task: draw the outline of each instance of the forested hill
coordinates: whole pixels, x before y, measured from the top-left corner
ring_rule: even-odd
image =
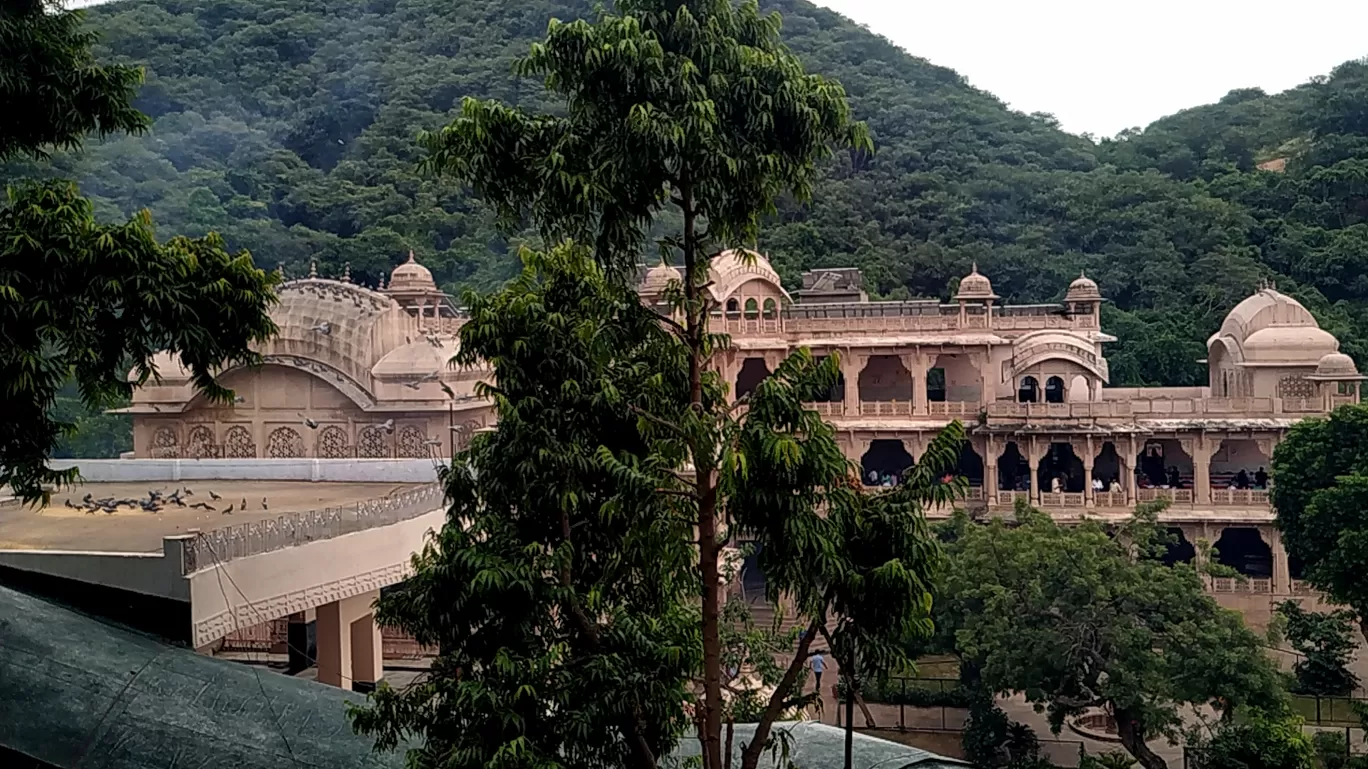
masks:
[[[1170,164],[1164,141],[1182,143],[1207,128],[1178,120],[1101,146],[1059,130],[1050,117],[1016,114],[951,71],[911,56],[842,17],[799,0],[771,0],[765,5],[784,14],[785,37],[810,68],[843,82],[857,114],[871,126],[879,152],[855,168],[846,156],[830,164],[810,206],[785,206],[759,243],[789,281],[812,266],[860,266],[880,296],[939,295],[975,261],[1010,301],[1052,299],[1084,268],[1112,301],[1105,323],[1122,340],[1109,351],[1114,384],[1183,384],[1203,381],[1203,341],[1230,308],[1266,276],[1302,299],[1367,364],[1362,318],[1368,287],[1351,280],[1349,269],[1368,256],[1368,248],[1346,249],[1334,292],[1313,269],[1328,240],[1304,243],[1299,257],[1272,248],[1274,213],[1294,204],[1279,191],[1289,176],[1252,171],[1244,160],[1213,172],[1231,142],[1193,142],[1198,160]],[[416,175],[415,133],[444,124],[465,95],[536,105],[544,99],[539,82],[513,79],[510,66],[545,29],[548,19],[588,16],[586,0],[125,0],[90,11],[89,23],[104,36],[100,56],[145,64],[149,76],[139,106],[157,119],[150,136],[113,140],[57,162],[56,172],[79,178],[107,216],[150,207],[163,235],[222,231],[233,246],[249,248],[260,264],[302,272],[311,258],[332,273],[349,261],[353,275],[370,283],[414,248],[446,288],[491,287],[510,274],[512,245],[494,231],[484,209],[458,187]],[[1286,126],[1240,102],[1237,118],[1259,126],[1251,159],[1271,145],[1311,136],[1289,110],[1269,109]],[[1308,86],[1298,98],[1312,99],[1321,86]],[[1350,206],[1345,223],[1362,228]]]

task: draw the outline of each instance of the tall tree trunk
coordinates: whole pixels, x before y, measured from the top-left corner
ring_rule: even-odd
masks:
[[[813,619],[800,638],[797,651],[782,679],[776,686],[763,712],[758,721],[752,738],[742,753],[741,769],[755,769],[768,741],[772,725],[790,699],[798,679],[809,658],[811,645],[821,624],[821,617]]]
[[[1118,731],[1118,736],[1122,744],[1141,765],[1145,769],[1168,769],[1167,762],[1150,749],[1145,741],[1145,730],[1143,722],[1133,712],[1123,709],[1114,709],[1114,717]]]
[[[721,740],[722,708],[719,576],[719,555],[716,478],[711,447],[698,446],[697,433],[692,433],[690,450],[695,472],[695,493],[699,504],[697,525],[700,561],[704,690],[703,695],[701,748],[704,769],[731,769],[722,765]],[[683,248],[685,264],[686,332],[689,356],[690,405],[697,417],[703,417],[702,387],[703,345],[707,312],[694,271],[707,266],[700,263],[696,229],[697,213],[693,207],[692,190],[686,175],[682,175],[680,193],[684,224]]]

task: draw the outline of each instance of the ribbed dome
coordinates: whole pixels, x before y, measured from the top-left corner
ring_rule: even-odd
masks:
[[[408,261],[395,268],[391,275],[389,290],[393,292],[416,291],[436,291],[436,285],[431,273],[427,268],[416,262],[414,252],[410,249]]]
[[[1346,354],[1335,352],[1324,355],[1319,361],[1313,377],[1317,379],[1332,380],[1349,380],[1361,378],[1353,360]]]
[[[976,262],[972,267],[970,274],[961,279],[958,290],[954,298],[958,301],[971,300],[990,300],[998,298],[994,293],[989,279],[977,271]]]
[[[1249,363],[1303,365],[1322,360],[1326,354],[1337,352],[1338,342],[1331,334],[1315,326],[1270,326],[1254,332],[1245,339],[1242,345],[1245,361]]]
[[[640,286],[639,291],[643,296],[658,297],[663,293],[671,280],[682,280],[682,272],[672,265],[660,264],[650,268],[646,273]]]
[[[1079,302],[1098,301],[1102,299],[1097,283],[1080,272],[1080,277],[1074,280],[1070,285],[1066,293],[1065,302]]]

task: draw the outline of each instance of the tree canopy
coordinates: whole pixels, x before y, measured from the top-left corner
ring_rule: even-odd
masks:
[[[1354,610],[1361,630],[1368,638],[1368,586],[1362,577],[1368,568],[1368,406],[1341,406],[1326,419],[1308,420],[1295,425],[1275,449],[1272,463],[1273,479],[1270,496],[1289,556],[1302,562],[1306,579],[1334,602]]]
[[[1154,520],[1154,511],[1145,509],[1113,536],[1095,521],[1062,527],[1045,514],[1020,505],[1015,526],[999,519],[982,526],[961,518],[949,551],[942,599],[951,604],[959,654],[974,663],[986,690],[1024,693],[1028,701],[1046,710],[1056,730],[1069,718],[1092,709],[1103,709],[1114,717],[1122,745],[1147,769],[1163,769],[1167,764],[1144,743],[1156,737],[1181,737],[1180,708],[1218,704],[1223,711],[1252,706],[1279,712],[1284,706],[1282,683],[1259,638],[1245,627],[1238,614],[1218,607],[1191,566],[1163,564],[1164,536]]]
[[[79,195],[73,183],[58,180],[24,181],[5,174],[6,198],[0,205],[0,344],[0,389],[8,409],[0,433],[0,480],[30,502],[46,497],[45,485],[72,481],[77,471],[52,471],[45,464],[61,441],[78,426],[71,408],[57,408],[59,394],[73,382],[85,411],[97,410],[127,398],[133,385],[156,375],[152,356],[168,350],[192,373],[196,387],[217,400],[230,396],[212,377],[221,367],[256,361],[248,346],[275,331],[265,309],[274,299],[275,275],[256,269],[247,253],[231,253],[214,232],[195,239],[179,236],[159,244],[146,211],[135,212],[125,223],[98,223],[91,202]],[[92,35],[82,30],[80,13],[65,11],[58,2],[8,3],[0,13],[0,96],[7,108],[0,126],[0,159],[22,155],[43,159],[54,147],[79,148],[87,132],[142,131],[147,121],[131,104],[140,73],[131,67],[98,65],[91,56]]]

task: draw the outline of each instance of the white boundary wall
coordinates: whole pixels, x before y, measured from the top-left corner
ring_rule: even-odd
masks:
[[[301,459],[80,459],[52,460],[49,464],[54,469],[78,468],[83,479],[89,482],[172,482],[206,480],[251,480],[341,482],[431,483],[437,480],[436,464],[430,459]]]

